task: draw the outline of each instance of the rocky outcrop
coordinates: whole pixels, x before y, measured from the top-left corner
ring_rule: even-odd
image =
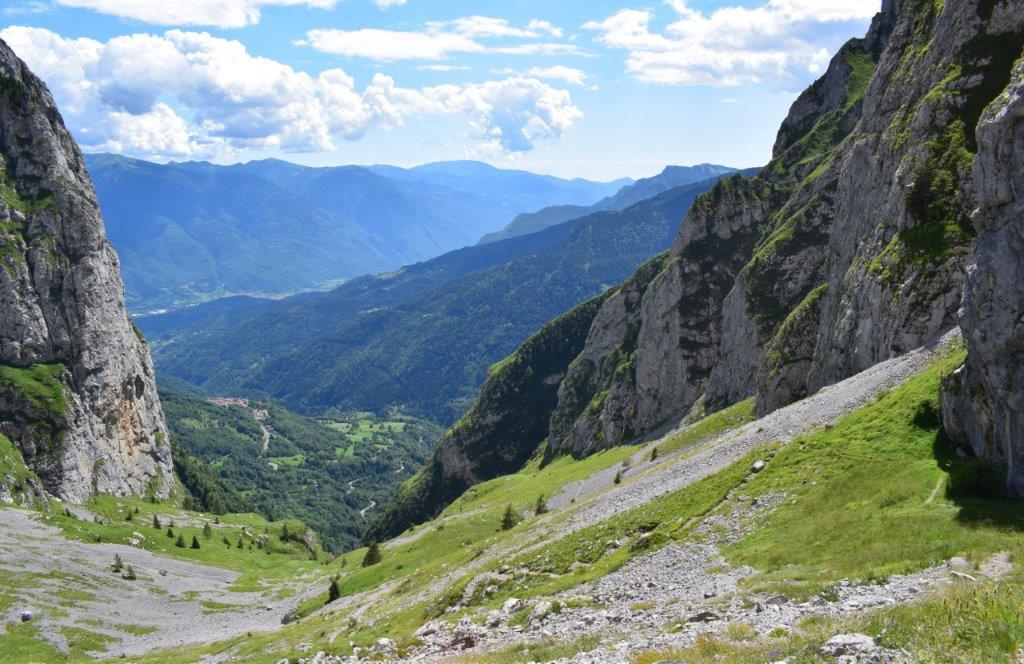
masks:
[[[975,129],[982,109],[1005,87],[1024,38],[1024,12],[1019,3],[979,0],[939,4],[922,0],[887,1],[864,39],[852,40],[836,55],[826,73],[795,102],[778,135],[772,160],[756,177],[728,179],[693,204],[661,272],[650,280],[631,312],[611,297],[598,315],[580,360],[580,371],[589,371],[595,397],[581,411],[573,389],[562,388],[563,400],[572,394],[579,415],[567,426],[561,401],[547,454],[583,454],[625,441],[687,412],[698,401],[709,412],[755,395],[760,416],[878,363],[911,350],[956,325],[968,259],[976,233],[969,219],[976,202],[971,163],[976,148]],[[636,331],[632,352],[616,340],[625,325]],[[629,368],[608,373],[609,366]]]
[[[945,428],[954,440],[971,447],[977,456],[995,461],[1003,472],[1009,494],[1024,498],[1024,108],[1024,59],[1020,60],[1010,85],[984,113],[977,132],[978,150],[973,174],[978,205],[974,218],[979,234],[965,288],[962,327],[968,351],[967,364],[944,382],[943,413]]]
[[[49,92],[4,43],[0,42],[0,389],[0,432],[17,445],[28,467],[38,475],[48,493],[79,502],[98,492],[121,495],[151,491],[165,497],[172,486],[170,445],[156,389],[148,348],[128,317],[116,253],[106,239],[94,191],[81,154],[62,121]]]

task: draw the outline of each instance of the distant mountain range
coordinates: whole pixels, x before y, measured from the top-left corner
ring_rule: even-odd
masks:
[[[409,169],[388,166],[312,168],[272,159],[228,166],[199,162],[157,164],[109,154],[87,155],[87,165],[96,188],[109,236],[120,256],[129,307],[134,311],[179,307],[231,294],[279,295],[324,287],[361,275],[375,273],[424,260],[476,242],[482,235],[499,229],[521,213],[561,204],[587,205],[614,194],[632,180],[597,183],[501,169],[470,161],[436,163]]]
[[[619,211],[675,187],[696,183],[734,172],[733,168],[710,164],[701,164],[693,167],[677,166],[668,166],[658,175],[636,181],[623,187],[614,194],[588,206],[568,204],[551,206],[535,212],[526,212],[517,216],[511,223],[502,230],[485,235],[480,241],[481,244],[535,232],[554,225],[600,211]]]
[[[254,302],[250,297],[216,302],[137,320],[152,344],[159,371],[211,392],[272,396],[305,413],[319,413],[330,407],[379,410],[396,405],[438,421],[449,422],[463,412],[490,365],[505,356],[545,321],[622,279],[651,256],[667,248],[691,202],[718,180],[713,179],[672,189],[620,212],[598,212],[527,235],[458,250],[393,273],[356,279],[328,293],[309,293],[273,302]]]

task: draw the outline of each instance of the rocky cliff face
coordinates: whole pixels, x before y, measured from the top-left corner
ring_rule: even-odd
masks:
[[[0,390],[0,433],[14,442],[47,491],[64,499],[81,501],[98,492],[120,495],[150,491],[166,497],[172,485],[170,446],[156,389],[148,349],[126,314],[117,257],[105,236],[96,198],[80,152],[65,127],[44,84],[0,40]]]
[[[977,130],[978,151],[973,174],[978,205],[974,218],[979,234],[965,288],[962,326],[969,353],[966,365],[944,383],[943,413],[946,430],[956,441],[969,445],[978,456],[994,460],[1001,468],[1009,493],[1018,497],[1024,496],[1024,108],[1024,59],[1018,62],[1012,82],[1005,91],[986,111]]]
[[[555,416],[547,452],[582,454],[618,443],[686,414],[696,403],[711,411],[755,395],[757,412],[762,415],[825,386],[913,348],[955,325],[970,251],[976,235],[969,214],[976,204],[971,162],[977,149],[975,130],[982,109],[1005,87],[1024,38],[1024,10],[1018,2],[897,0],[885,3],[866,38],[849,42],[834,59],[825,75],[798,99],[779,132],[772,161],[757,177],[726,180],[692,206],[660,274],[643,278],[646,286],[629,308],[611,297],[598,315],[575,371],[592,377],[585,381],[570,371]],[[623,343],[623,328],[636,340]],[[593,370],[611,365],[619,371]]]
[[[1010,219],[1006,164],[1024,152],[999,151],[999,163],[980,160],[979,196],[972,171],[979,140],[975,131],[984,108],[1005,89],[1024,42],[1024,6],[1017,0],[885,0],[866,37],[846,43],[823,76],[796,100],[778,135],[772,161],[754,177],[736,176],[720,182],[692,205],[669,252],[644,265],[628,282],[607,295],[556,393],[544,451],[546,461],[564,453],[580,456],[627,441],[694,412],[712,412],[753,396],[762,415],[880,362],[912,350],[956,325],[968,262],[977,233],[969,215],[980,201]],[[1020,450],[1020,396],[1014,402],[1006,373],[984,377],[979,367],[966,379],[977,388],[963,399],[984,400],[996,392],[1007,406],[989,406],[972,425],[971,439],[987,436],[986,450],[1002,449],[1007,462]],[[998,276],[985,277],[997,301],[1020,299],[1019,280],[1010,278],[1020,266],[1005,255],[996,260]],[[1019,225],[982,244],[978,252],[1006,251],[1020,242]],[[1001,336],[977,355],[1020,353],[1019,336]],[[486,431],[472,446],[477,452],[503,443]],[[485,422],[502,416],[478,400],[476,417]],[[1019,362],[1001,363],[1009,371],[1024,385]],[[997,424],[1006,431],[998,437],[983,432]],[[1014,226],[992,220],[993,229]],[[1010,141],[1010,129],[1003,127],[1003,142]]]

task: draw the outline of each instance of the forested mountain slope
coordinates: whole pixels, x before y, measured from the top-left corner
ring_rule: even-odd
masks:
[[[218,393],[268,394],[306,412],[317,413],[326,408],[381,410],[399,405],[419,414],[450,422],[464,412],[490,364],[505,356],[550,317],[601,292],[666,247],[694,198],[713,184],[714,180],[671,190],[621,212],[600,213],[531,235],[466,249],[426,264],[344,286],[331,293],[275,303],[256,316],[226,328],[195,334],[172,333],[173,343],[155,342],[160,370]],[[148,330],[148,318],[139,322]]]
[[[356,167],[310,168],[273,159],[225,166],[201,162],[158,164],[107,154],[86,156],[105,217],[107,232],[121,257],[130,308],[137,311],[186,305],[219,296],[246,293],[280,294],[323,287],[339,281],[424,260],[476,242],[482,234],[501,227],[517,214],[554,204],[588,204],[615,192],[623,182],[597,183],[492,168],[481,164],[455,169],[442,163],[412,169]]]
[[[396,414],[380,420],[369,413],[334,413],[328,418],[314,420],[297,415],[271,401],[236,399],[205,400],[161,390],[169,429],[181,452],[206,463],[226,485],[243,497],[247,511],[258,511],[270,520],[299,519],[314,528],[328,551],[346,551],[358,542],[370,518],[390,499],[398,485],[422,466],[440,432],[437,426]],[[205,505],[211,512],[244,511],[230,505]]]
[[[518,215],[509,225],[499,231],[485,235],[480,241],[482,244],[536,232],[557,224],[601,211],[619,211],[644,200],[652,198],[670,189],[720,177],[734,172],[738,169],[710,164],[701,164],[693,167],[668,166],[659,174],[649,178],[644,178],[623,187],[613,195],[587,206],[573,205],[560,205]]]

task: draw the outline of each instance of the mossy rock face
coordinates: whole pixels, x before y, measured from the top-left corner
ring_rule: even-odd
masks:
[[[765,348],[764,361],[758,380],[757,400],[755,411],[761,416],[777,408],[807,396],[806,379],[813,357],[824,297],[829,289],[826,283],[809,292],[801,303],[791,311]]]
[[[63,364],[51,363],[18,367],[0,364],[0,432],[16,443],[28,466],[34,469],[44,480],[57,470],[63,451],[63,438],[67,428],[68,397],[66,380],[67,372]]]

